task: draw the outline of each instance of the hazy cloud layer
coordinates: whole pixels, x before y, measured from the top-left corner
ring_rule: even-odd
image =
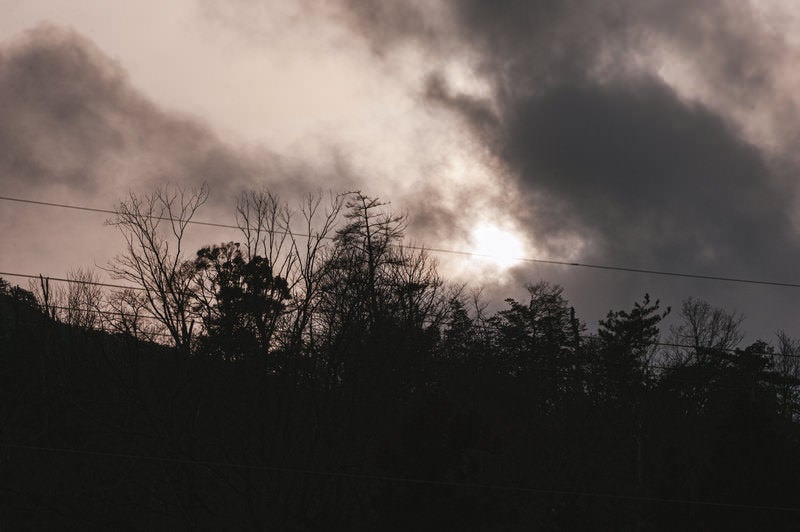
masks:
[[[40,26],[13,40],[0,50],[0,148],[0,172],[4,187],[41,193],[44,186],[65,185],[74,194],[92,195],[95,191],[115,191],[121,197],[129,187],[152,188],[160,180],[190,185],[208,182],[217,199],[227,200],[228,192],[266,182],[280,191],[290,181],[294,191],[310,186],[299,169],[283,163],[264,150],[249,150],[224,142],[199,119],[163,110],[132,87],[122,68],[77,32],[54,26]]]
[[[348,179],[347,166],[279,157],[265,148],[244,146],[233,139],[223,139],[200,118],[165,109],[138,90],[120,65],[78,32],[58,26],[43,25],[0,43],[0,184],[3,195],[110,209],[130,191],[150,193],[161,183],[167,182],[193,188],[206,181],[211,189],[210,200],[197,217],[225,223],[233,221],[233,197],[242,190],[266,187],[289,200],[318,189],[340,189],[340,179]],[[4,271],[64,276],[71,268],[102,266],[120,250],[120,237],[114,228],[104,226],[105,215],[4,202],[0,210]],[[234,230],[192,230],[187,248],[240,237]]]
[[[286,196],[318,187],[336,190],[362,188],[409,212],[411,236],[435,247],[468,248],[470,231],[485,221],[525,233],[531,241],[530,255],[792,281],[800,254],[795,145],[798,133],[795,65],[800,47],[775,11],[765,14],[761,2],[698,2],[693,0],[529,1],[341,0],[337,3],[200,0],[176,4],[153,43],[137,45],[149,8],[139,9],[138,25],[119,25],[127,36],[117,44],[105,23],[109,11],[86,3],[87,23],[61,15],[51,19],[75,26],[81,32],[45,25],[0,43],[0,183],[6,193],[108,206],[131,188],[147,190],[162,179],[189,184],[209,181],[217,210],[203,212],[204,218],[227,219],[232,192],[264,184]],[[791,293],[747,293],[711,283],[688,285],[620,273],[613,284],[579,269],[540,269],[528,264],[513,273],[520,285],[540,277],[566,284],[570,296],[590,317],[648,291],[678,299],[693,294],[742,307],[728,293],[761,310],[770,328],[776,315],[790,316]],[[117,248],[113,235],[100,244],[94,234],[98,226],[75,218],[71,231],[88,235],[71,243],[55,237],[41,211],[13,208],[0,213],[7,235],[5,249],[26,250],[5,262],[17,268],[42,268],[42,251],[25,245],[32,238],[53,257],[69,257],[71,267]],[[466,278],[482,285],[509,280],[489,273],[483,279],[468,272]],[[46,211],[62,224],[70,214]],[[173,105],[203,117],[174,112]],[[293,156],[277,157],[269,147]],[[497,300],[514,287],[503,286]]]
[[[618,263],[792,278],[800,248],[793,222],[795,186],[772,171],[779,162],[786,172],[787,157],[779,151],[767,153],[747,137],[733,103],[748,97],[764,103],[763,115],[780,114],[791,120],[794,108],[790,97],[781,91],[779,66],[785,63],[788,51],[781,39],[763,30],[754,11],[744,2],[615,1],[611,2],[518,1],[488,2],[465,0],[448,3],[450,16],[435,29],[406,22],[425,19],[426,5],[409,4],[413,14],[379,8],[380,2],[360,1],[345,2],[353,26],[384,52],[398,41],[415,42],[429,53],[433,63],[446,60],[439,51],[459,47],[472,51],[473,70],[493,87],[490,96],[480,97],[459,90],[441,69],[434,69],[423,92],[427,100],[437,102],[463,116],[472,131],[504,163],[526,200],[518,217],[547,241],[577,233],[591,242],[602,259]],[[681,79],[667,79],[661,74],[664,58],[679,59],[699,71],[702,79],[691,82],[715,88],[715,101],[682,95]],[[388,28],[405,35],[382,39]]]

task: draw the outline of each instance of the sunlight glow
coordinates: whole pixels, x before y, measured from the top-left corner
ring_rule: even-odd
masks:
[[[472,244],[471,251],[482,256],[478,258],[488,261],[497,267],[505,270],[517,264],[524,253],[524,246],[522,240],[510,231],[502,229],[492,224],[481,224],[472,231]]]

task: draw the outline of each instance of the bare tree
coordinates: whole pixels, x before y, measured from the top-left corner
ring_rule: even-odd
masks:
[[[781,412],[785,417],[796,421],[800,415],[800,340],[789,337],[783,330],[777,332],[778,346],[778,352],[781,356],[774,357],[774,370],[783,378],[779,383],[778,390]]]
[[[348,289],[364,290],[363,298],[366,303],[367,321],[372,326],[379,313],[379,286],[388,280],[383,276],[387,271],[385,266],[398,259],[391,251],[403,238],[407,222],[406,216],[398,216],[391,213],[386,203],[357,191],[350,194],[351,199],[344,204],[347,211],[344,215],[347,221],[345,226],[337,231],[336,240],[336,250],[337,256],[333,258],[342,271],[348,272],[349,279],[346,283]]]
[[[291,251],[290,225],[291,221],[291,212],[287,204],[281,202],[277,196],[266,190],[259,191],[248,191],[241,194],[237,201],[236,208],[236,218],[237,224],[244,238],[244,258],[248,261],[257,256],[266,258],[272,266],[274,274],[288,279],[295,257]]]
[[[29,281],[29,287],[30,291],[34,296],[36,301],[47,317],[53,320],[61,320],[60,307],[62,307],[65,298],[63,288],[57,286],[51,287],[49,277],[43,277],[40,273],[38,282],[34,281]]]
[[[706,301],[689,297],[683,301],[680,312],[681,323],[671,328],[673,343],[692,347],[676,347],[673,356],[678,363],[685,363],[693,358],[700,360],[705,358],[709,350],[731,350],[738,346],[743,338],[741,324],[744,318],[740,313],[726,311],[720,308],[714,307]]]
[[[116,217],[108,222],[119,228],[125,240],[125,251],[109,264],[108,270],[114,278],[133,283],[142,290],[147,303],[146,310],[164,326],[179,351],[186,353],[190,352],[194,328],[191,299],[192,295],[193,269],[192,263],[184,259],[183,248],[187,228],[192,218],[208,198],[208,189],[205,184],[195,190],[187,190],[179,187],[163,186],[152,194],[141,196],[131,193],[127,199],[118,205]]]
[[[327,205],[323,208],[323,194],[308,194],[305,199],[301,209],[302,226],[300,231],[294,232],[291,227],[286,227],[291,236],[291,246],[296,259],[296,275],[289,278],[289,287],[292,294],[292,300],[289,307],[290,315],[287,331],[287,343],[295,353],[304,340],[313,348],[314,332],[313,315],[320,303],[320,294],[325,272],[330,264],[332,234],[344,206],[344,195],[329,195]]]
[[[50,279],[40,275],[39,280],[30,282],[29,286],[39,305],[49,318],[77,327],[87,329],[101,328],[102,322],[103,292],[99,284],[100,279],[96,272],[87,268],[79,268],[68,272],[66,285],[59,285],[51,286]]]
[[[329,243],[343,206],[343,196],[331,195],[328,204],[324,207],[322,194],[308,194],[301,205],[299,216],[275,195],[266,190],[244,192],[239,198],[236,207],[236,218],[243,237],[243,254],[248,262],[259,256],[267,259],[274,276],[285,279],[291,297],[282,313],[274,316],[275,322],[271,324],[273,329],[280,329],[283,334],[276,340],[295,352],[304,338],[311,339],[311,316],[318,302],[321,273],[327,264],[325,259],[329,251]]]
[[[62,309],[62,321],[70,325],[86,329],[93,329],[100,328],[102,324],[103,291],[98,284],[100,280],[96,272],[90,269],[79,268],[69,272],[67,277],[73,282],[68,283],[64,299],[64,305]]]
[[[124,334],[139,339],[149,341],[155,341],[168,334],[166,329],[148,310],[148,301],[146,296],[142,291],[131,289],[124,289],[110,293],[103,316],[105,329],[114,332]]]
[[[395,306],[399,318],[410,325],[421,329],[432,326],[438,327],[446,317],[451,301],[459,296],[462,288],[456,287],[446,290],[445,285],[437,270],[437,262],[423,249],[406,247],[397,244],[392,250],[393,260],[388,263],[388,274]]]

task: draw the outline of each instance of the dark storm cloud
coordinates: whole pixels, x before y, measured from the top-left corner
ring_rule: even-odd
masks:
[[[689,105],[677,98],[673,91],[658,81],[642,80],[628,84],[604,86],[561,86],[515,106],[513,116],[506,117],[506,129],[497,150],[510,165],[517,169],[524,188],[545,193],[539,199],[546,207],[551,197],[557,209],[544,208],[534,223],[549,223],[597,234],[615,260],[657,264],[699,264],[725,265],[726,271],[747,265],[752,272],[765,265],[766,257],[785,258],[784,244],[798,245],[797,239],[791,234],[790,199],[771,183],[770,173],[760,153],[736,136],[719,116],[698,105]]]
[[[161,179],[184,184],[209,183],[216,197],[223,200],[223,192],[245,187],[255,179],[279,187],[291,178],[294,189],[306,186],[290,168],[269,154],[248,152],[222,141],[198,119],[162,110],[131,86],[123,70],[86,39],[73,31],[59,27],[41,26],[12,41],[0,50],[0,174],[3,184],[21,190],[56,184],[68,185],[72,191],[90,192],[116,185],[122,197],[130,185],[152,186]]]
[[[602,2],[583,0],[502,0],[487,2],[480,0],[425,1],[403,2],[398,7],[375,0],[341,0],[347,21],[380,51],[410,40],[422,44],[432,57],[446,60],[450,51],[469,49],[477,54],[481,71],[491,74],[500,98],[571,79],[583,79],[588,75],[601,73],[606,76],[620,76],[641,69],[630,61],[636,53],[645,49],[667,46],[683,55],[686,61],[703,65],[704,76],[713,79],[720,91],[764,90],[769,88],[773,77],[775,60],[787,52],[780,36],[762,31],[748,2],[698,2],[694,0],[610,0]]]
[[[601,252],[597,259],[622,263],[791,278],[800,247],[790,218],[795,190],[773,173],[778,161],[744,140],[740,131],[721,109],[738,99],[760,97],[776,108],[787,101],[776,84],[776,68],[787,52],[780,39],[760,30],[754,15],[744,2],[646,1],[581,2],[575,1],[461,1],[450,2],[450,19],[433,38],[430,29],[405,35],[428,52],[433,68],[423,96],[461,115],[474,133],[506,165],[522,194],[522,208],[517,216],[553,245],[568,235],[579,234]],[[704,82],[712,86],[720,105],[715,107],[687,101],[657,76],[657,66],[646,62],[665,50],[699,68]],[[447,76],[436,67],[449,59],[438,52],[456,42],[470,52],[479,72],[491,82],[492,94],[484,99],[458,92],[447,84]],[[409,28],[389,17],[379,21],[363,2],[346,2],[353,25],[369,39],[377,39],[382,27]],[[422,7],[415,17],[425,17]]]

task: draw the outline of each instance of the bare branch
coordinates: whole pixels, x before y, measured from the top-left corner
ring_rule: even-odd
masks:
[[[179,187],[164,186],[152,194],[143,196],[130,193],[128,199],[118,205],[116,218],[107,222],[118,227],[125,241],[125,251],[111,262],[107,269],[115,279],[125,280],[135,284],[143,289],[147,312],[157,319],[168,331],[178,349],[188,353],[191,347],[193,330],[192,295],[193,269],[191,263],[184,259],[182,248],[188,225],[198,210],[208,198],[208,189],[205,184],[196,190],[189,191]],[[167,221],[167,228],[162,228],[161,221]]]

